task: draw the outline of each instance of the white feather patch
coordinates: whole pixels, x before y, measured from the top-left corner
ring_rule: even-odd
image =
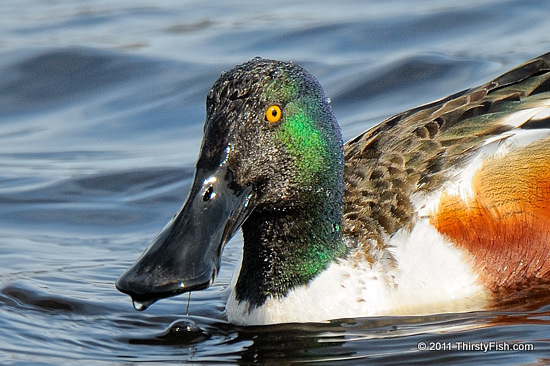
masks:
[[[333,264],[308,285],[300,287],[292,291],[285,298],[268,298],[263,306],[249,310],[248,303],[237,303],[233,291],[229,297],[226,309],[229,321],[236,324],[255,325],[291,322],[317,322],[331,319],[388,315],[417,315],[450,312],[480,310],[487,302],[487,296],[484,289],[476,283],[477,275],[472,272],[468,258],[444,239],[426,220],[421,220],[410,233],[404,231],[397,234],[389,241],[394,247],[393,252],[399,268],[389,268],[383,265],[371,265],[365,262],[347,261]]]

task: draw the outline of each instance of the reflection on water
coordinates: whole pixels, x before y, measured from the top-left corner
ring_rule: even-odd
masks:
[[[439,362],[446,356],[440,352],[419,352],[419,347],[425,344],[434,348],[441,344],[452,347],[453,357],[463,358],[473,364],[484,361],[484,352],[473,353],[465,350],[467,341],[471,348],[475,344],[494,342],[498,344],[510,344],[520,342],[509,338],[510,331],[519,324],[535,324],[548,327],[548,310],[536,314],[498,313],[480,313],[391,318],[372,318],[336,320],[329,323],[287,324],[258,327],[237,327],[206,318],[188,317],[174,321],[167,329],[159,333],[140,332],[139,336],[119,340],[134,345],[176,349],[182,360],[198,362],[211,362],[229,360],[244,364],[273,362],[278,363],[291,362],[352,361],[366,360],[394,364],[409,364],[414,356],[420,362]],[[540,352],[549,348],[546,342],[538,340],[536,334],[530,333],[530,337],[520,343],[531,344]],[[502,360],[513,359],[513,353],[501,355]],[[522,331],[528,331],[527,325]],[[495,335],[495,326],[499,331]],[[208,343],[208,347],[201,346]]]
[[[221,71],[255,56],[294,60],[316,74],[324,86],[347,139],[390,115],[478,84],[530,58],[550,50],[549,3],[525,1],[466,1],[454,4],[426,1],[411,4],[400,1],[360,4],[353,2],[307,4],[285,1],[275,6],[264,1],[233,4],[162,1],[144,7],[131,2],[32,2],[4,1],[0,6],[4,19],[0,24],[0,342],[0,363],[116,363],[149,362],[257,363],[326,362],[403,364],[412,362],[523,363],[548,362],[549,301],[518,297],[512,305],[486,312],[413,317],[349,319],[317,324],[291,324],[262,327],[236,327],[225,322],[224,307],[232,272],[238,264],[242,240],[237,236],[225,249],[220,275],[212,288],[186,296],[160,301],[144,312],[135,312],[128,297],[114,290],[114,281],[140,254],[181,205],[187,195],[202,134],[205,95]],[[474,352],[456,350],[457,342],[486,342],[533,343],[534,352]],[[448,352],[419,350],[419,343],[449,342],[456,348]]]

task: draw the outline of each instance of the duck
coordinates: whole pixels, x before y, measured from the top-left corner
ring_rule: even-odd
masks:
[[[331,104],[318,80],[296,63],[255,58],[222,73],[207,95],[204,133],[191,189],[184,204],[139,258],[115,283],[118,290],[131,296],[138,310],[143,310],[159,299],[205,289],[213,284],[219,269],[223,247],[240,229],[243,233],[242,260],[230,285],[225,312],[229,323],[244,325],[260,325],[297,322],[319,322],[345,318],[436,314],[483,310],[547,287],[550,277],[550,52],[531,60],[482,85],[390,117],[344,144]]]

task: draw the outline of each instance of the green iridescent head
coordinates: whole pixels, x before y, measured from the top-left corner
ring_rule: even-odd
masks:
[[[343,199],[343,149],[340,131],[327,98],[317,80],[302,68],[291,63],[259,59],[254,59],[220,75],[207,96],[207,112],[202,145],[191,190],[185,204],[140,258],[117,282],[117,288],[130,295],[141,304],[149,304],[160,298],[207,287],[218,272],[223,246],[241,226],[244,240],[242,267],[236,286],[236,299],[258,307],[270,296],[285,296],[291,289],[308,283],[332,262],[346,254],[341,231]]]
[[[343,184],[343,150],[340,130],[334,117],[329,102],[317,80],[304,69],[294,64],[261,59],[254,59],[223,74],[214,85],[207,98],[207,119],[202,157],[206,159],[222,156],[233,169],[240,185],[253,184],[256,190],[258,205],[267,202],[277,202],[283,199],[297,199],[296,195],[305,192],[313,194],[333,195],[337,202],[342,200],[338,196]],[[227,156],[220,152],[229,146]]]
[[[236,287],[237,299],[258,306],[269,296],[284,296],[290,289],[307,283],[337,258],[344,256],[346,251],[341,232],[343,197],[343,147],[340,130],[324,92],[317,80],[304,69],[291,63],[259,59],[254,59],[223,74],[214,85],[207,99],[207,119],[201,159],[212,159],[217,156],[223,159],[212,160],[214,164],[224,163],[234,172],[236,186],[253,186],[252,211],[243,225],[244,244],[243,263]]]

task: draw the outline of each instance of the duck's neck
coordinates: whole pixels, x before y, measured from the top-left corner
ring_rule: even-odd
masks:
[[[323,191],[307,194],[308,200],[301,200],[285,207],[265,206],[255,210],[243,226],[244,243],[242,264],[235,290],[235,296],[238,303],[246,301],[251,308],[260,306],[270,297],[284,297],[294,288],[307,284],[320,273],[328,267],[331,262],[346,255],[347,248],[343,241],[341,232],[342,216],[341,194]],[[336,195],[332,200],[327,200],[327,196]]]

